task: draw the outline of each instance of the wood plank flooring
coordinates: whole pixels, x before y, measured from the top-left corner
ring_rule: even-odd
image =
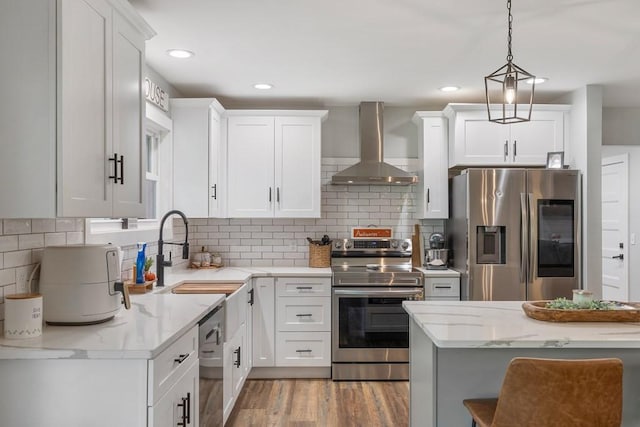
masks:
[[[269,426],[286,427],[401,427],[408,426],[409,383],[405,381],[382,382],[368,381],[338,382],[322,379],[290,380],[247,380],[225,427]]]

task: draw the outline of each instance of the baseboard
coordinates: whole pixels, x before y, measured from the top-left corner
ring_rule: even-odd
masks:
[[[331,367],[303,367],[305,368],[297,367],[253,367],[247,378],[250,379],[281,379],[310,378],[331,378]]]

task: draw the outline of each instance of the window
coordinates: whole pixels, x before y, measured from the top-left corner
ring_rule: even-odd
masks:
[[[146,169],[144,186],[146,194],[146,218],[137,219],[137,229],[122,229],[123,219],[119,218],[90,218],[85,221],[85,240],[87,244],[98,243],[112,243],[119,246],[131,245],[141,241],[153,241],[158,239],[159,220],[162,213],[170,209],[172,200],[172,121],[166,114],[153,105],[146,104],[146,125],[145,134],[146,154]],[[171,221],[167,221],[164,232],[166,238],[172,238]]]

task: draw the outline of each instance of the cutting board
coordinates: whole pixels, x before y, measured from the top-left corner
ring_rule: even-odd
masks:
[[[424,258],[424,250],[422,234],[420,230],[420,224],[414,224],[414,233],[412,236],[412,249],[413,247],[412,256],[412,267],[422,267]]]
[[[178,294],[224,294],[229,295],[239,289],[243,284],[241,283],[224,284],[226,283],[184,283],[172,289],[172,292]]]

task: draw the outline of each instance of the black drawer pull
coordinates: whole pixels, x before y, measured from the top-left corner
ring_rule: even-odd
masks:
[[[180,354],[178,358],[174,359],[174,362],[177,362],[179,364],[183,362],[189,357],[189,354]]]
[[[452,287],[451,285],[447,286],[443,286],[437,285],[434,287],[437,289],[451,289]]]
[[[296,350],[296,353],[312,353],[312,350],[310,349],[307,349],[303,350]]]
[[[296,289],[299,290],[311,290],[314,288],[311,286],[297,286]]]
[[[296,314],[296,317],[310,317],[314,316],[310,313],[304,313],[300,314]]]

